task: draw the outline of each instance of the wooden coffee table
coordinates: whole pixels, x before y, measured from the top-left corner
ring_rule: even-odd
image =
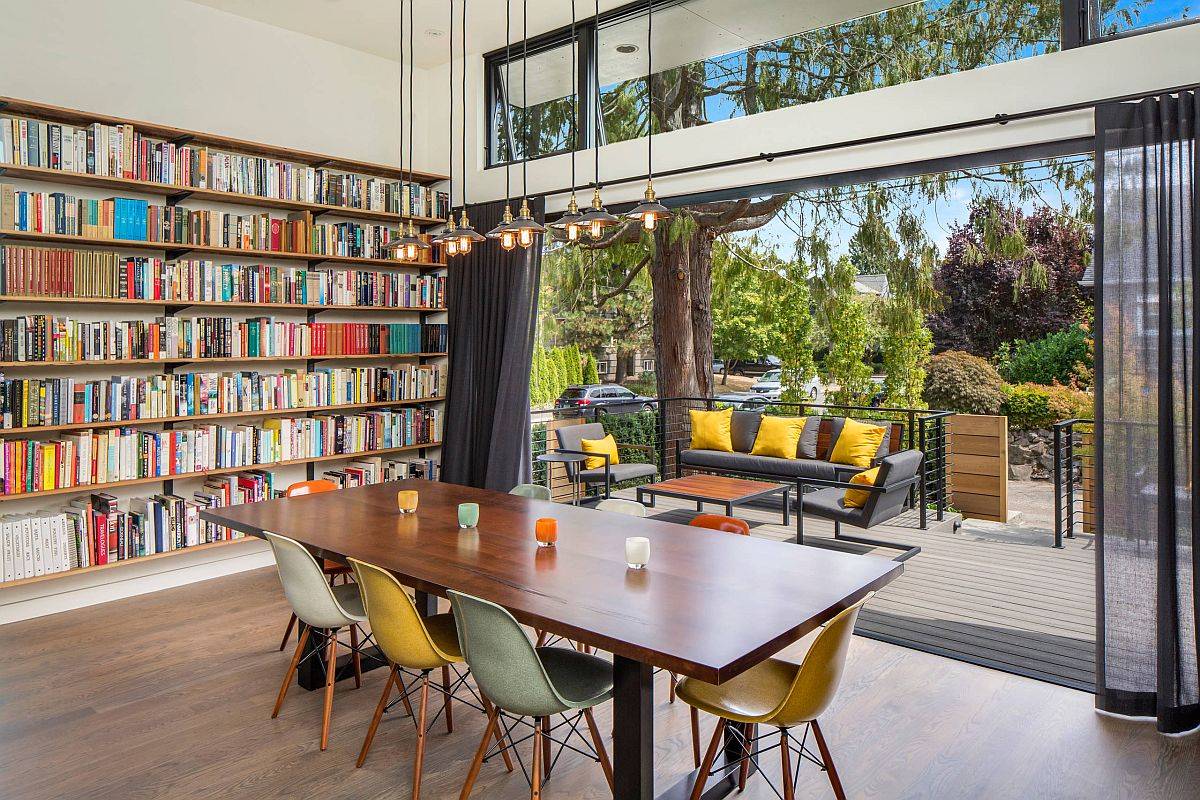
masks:
[[[644,503],[645,495],[650,497],[649,507],[654,508],[656,496],[661,496],[696,501],[697,511],[703,511],[704,502],[722,505],[727,515],[732,517],[734,507],[756,499],[783,494],[783,525],[790,525],[790,493],[794,487],[789,484],[770,483],[718,475],[695,474],[637,487],[637,500]]]

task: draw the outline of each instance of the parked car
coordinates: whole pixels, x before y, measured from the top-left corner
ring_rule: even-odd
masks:
[[[555,402],[555,409],[573,408],[583,410],[594,410],[596,414],[617,413],[629,413],[655,410],[655,399],[637,394],[618,384],[570,385]]]
[[[732,375],[756,377],[781,366],[781,360],[775,356],[770,355],[759,358],[747,360],[733,359],[727,362],[728,373]]]
[[[775,369],[764,373],[760,380],[751,386],[751,393],[776,402],[781,399],[783,392],[781,381],[781,369]],[[819,404],[824,403],[825,397],[825,388],[818,378],[814,377],[801,386],[801,398],[807,401]]]
[[[714,359],[712,369],[713,375],[722,374],[725,369],[725,361],[722,359]]]

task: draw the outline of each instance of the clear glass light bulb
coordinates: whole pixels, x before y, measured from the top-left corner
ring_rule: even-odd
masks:
[[[591,238],[598,239],[602,236],[603,230],[603,226],[599,220],[591,222],[589,231]]]
[[[462,237],[458,243],[460,253],[464,254],[469,254],[473,248],[472,241],[469,237]]]
[[[532,244],[533,238],[533,233],[531,229],[527,228],[520,228],[518,235],[518,242],[522,248],[527,248]]]
[[[516,240],[513,234],[508,231],[506,231],[501,234],[500,241],[502,249],[509,251],[513,249],[516,245]]]
[[[457,256],[459,249],[457,239],[451,239],[446,241],[445,246],[447,256]]]
[[[567,239],[572,242],[578,241],[580,234],[580,226],[572,223],[566,226]]]
[[[643,215],[643,223],[645,230],[652,231],[656,228],[657,220],[657,214],[650,212]]]
[[[415,244],[409,244],[405,246],[405,258],[408,260],[416,260],[418,255],[417,248]]]

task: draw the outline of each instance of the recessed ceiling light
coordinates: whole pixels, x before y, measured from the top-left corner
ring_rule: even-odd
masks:
[[[630,54],[638,51],[639,47],[633,44],[623,44],[616,47],[616,51],[623,54]]]
[[[444,34],[443,30],[430,28],[424,31],[425,35],[431,38],[441,38]]]

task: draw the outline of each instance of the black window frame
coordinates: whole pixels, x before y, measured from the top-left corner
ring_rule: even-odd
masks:
[[[652,6],[655,11],[688,2],[688,0],[636,0],[630,3],[602,14],[579,20],[575,23],[577,104],[575,126],[575,153],[585,152],[598,144],[603,145],[603,126],[596,123],[595,108],[600,99],[595,77],[596,42],[600,28],[642,15]],[[1060,49],[1067,50],[1198,23],[1200,18],[1171,21],[1102,36],[1098,33],[1099,21],[1092,12],[1093,0],[1060,0],[1061,27]],[[484,146],[485,170],[521,164],[525,158],[503,161],[493,158],[499,151],[493,115],[503,91],[500,71],[506,59],[506,49],[502,47],[484,54],[486,136]],[[529,39],[529,56],[572,43],[571,28],[568,24]],[[528,162],[568,154],[573,151],[568,147],[554,152],[530,156]],[[508,49],[511,60],[516,61],[525,54],[516,45]],[[510,121],[512,113],[506,102],[505,107]],[[586,179],[579,185],[591,186]]]

